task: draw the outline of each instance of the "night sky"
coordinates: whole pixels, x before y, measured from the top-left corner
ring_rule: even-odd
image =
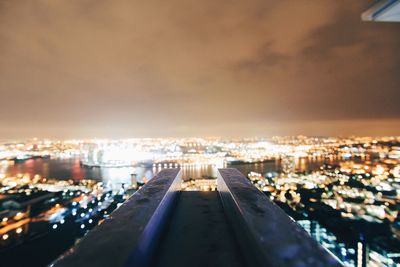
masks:
[[[124,138],[129,137],[233,136],[310,135],[389,135],[400,134],[400,23],[361,22],[360,15],[373,1],[356,0],[290,1],[255,0],[237,1],[193,0],[144,1],[66,0],[0,0],[0,138],[43,137],[75,138],[96,137]]]

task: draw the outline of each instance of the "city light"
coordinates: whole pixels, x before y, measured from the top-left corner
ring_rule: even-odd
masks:
[[[43,222],[50,224],[49,228],[61,233],[74,225],[83,233],[89,231],[110,214],[158,172],[165,168],[181,168],[184,176],[181,186],[182,191],[217,191],[216,168],[232,167],[241,170],[253,184],[298,221],[312,236],[349,266],[358,266],[361,259],[368,257],[371,262],[388,265],[400,263],[396,248],[384,244],[399,242],[400,223],[398,206],[400,202],[400,158],[393,156],[398,154],[400,137],[383,137],[319,138],[299,136],[295,137],[276,137],[268,139],[234,140],[215,138],[186,138],[110,140],[84,140],[76,142],[64,141],[47,144],[45,152],[51,157],[32,156],[29,148],[34,146],[30,142],[3,146],[4,155],[20,154],[29,155],[24,159],[3,158],[7,162],[0,178],[0,193],[34,199],[45,197],[50,205],[38,215],[31,215],[29,208],[23,208],[12,202],[8,203],[12,209],[1,220],[0,230],[14,224],[15,237],[2,232],[2,238],[9,246],[18,241],[18,236],[29,236],[30,228],[25,225]],[[18,166],[27,166],[33,162],[51,164],[62,161],[71,166],[71,178],[66,180],[49,177],[44,173],[7,172],[7,168]],[[333,224],[351,228],[362,223],[366,229],[373,226],[386,231],[385,236],[378,235],[369,239],[367,243],[359,241],[356,233],[352,236],[345,236],[356,244],[368,245],[368,250],[361,250],[350,242],[339,242],[340,233],[331,230]],[[89,170],[105,175],[86,180],[84,173]],[[135,151],[128,161],[121,161],[129,153]],[[65,150],[71,151],[67,157]],[[90,156],[93,163],[88,164]],[[42,154],[39,149],[36,154]]]

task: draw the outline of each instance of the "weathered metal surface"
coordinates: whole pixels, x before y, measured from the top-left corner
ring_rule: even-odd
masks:
[[[175,198],[180,189],[181,177],[181,173],[179,169],[164,169],[153,178],[120,207],[116,210],[100,225],[91,231],[74,247],[54,263],[50,266],[59,267],[70,267],[85,266],[102,267],[143,266],[147,265],[154,251],[156,244],[172,206]]]
[[[158,252],[154,257],[155,261],[152,267],[205,267],[209,266],[218,267],[246,267],[239,245],[224,213],[218,192],[212,191],[205,192],[197,191],[182,191],[171,216],[171,221],[165,230],[165,234],[161,242]]]
[[[245,177],[238,170],[231,168],[226,169],[219,169],[218,178],[218,190],[220,194],[226,214],[235,231],[247,260],[253,266],[265,266],[304,267],[308,266],[319,267],[344,266],[331,253],[326,250],[308,235],[309,234],[287,216],[284,211],[274,204],[265,194],[260,191]]]

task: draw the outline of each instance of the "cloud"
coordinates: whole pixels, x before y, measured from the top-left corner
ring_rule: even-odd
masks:
[[[20,1],[0,0],[0,133],[7,135],[50,135],[61,136],[65,133],[78,136],[95,134],[116,136],[193,135],[208,133],[212,135],[227,135],[234,131],[241,135],[271,133],[265,125],[274,125],[286,133],[295,124],[352,120],[382,119],[388,122],[400,118],[400,111],[395,100],[399,98],[400,70],[399,37],[400,24],[362,23],[359,18],[366,5],[361,2],[346,3],[337,1],[240,1],[156,1],[56,0]],[[332,134],[342,133],[340,128],[336,133],[331,126]]]

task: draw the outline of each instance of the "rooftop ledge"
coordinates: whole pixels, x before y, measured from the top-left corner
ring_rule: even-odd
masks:
[[[154,260],[159,253],[160,243],[166,241],[163,237],[171,226],[170,222],[174,214],[174,210],[178,205],[181,181],[181,173],[179,169],[164,169],[152,179],[120,207],[112,213],[108,219],[91,231],[74,247],[54,262],[51,266],[57,267],[94,266],[99,267],[112,266],[119,267],[138,266],[142,267],[154,265]],[[219,169],[218,179],[218,190],[220,198],[215,201],[222,201],[223,212],[229,226],[245,259],[242,265],[251,266],[276,266],[295,267],[306,266],[344,266],[336,258],[313,239],[264,194],[236,169]],[[222,266],[220,260],[217,265],[210,256],[209,262],[211,266]],[[189,257],[195,267],[197,259]],[[195,248],[201,250],[201,245]],[[195,243],[197,240],[189,240]]]
[[[362,20],[367,21],[390,22],[400,22],[400,0],[377,0],[367,11],[363,12],[361,16]]]

